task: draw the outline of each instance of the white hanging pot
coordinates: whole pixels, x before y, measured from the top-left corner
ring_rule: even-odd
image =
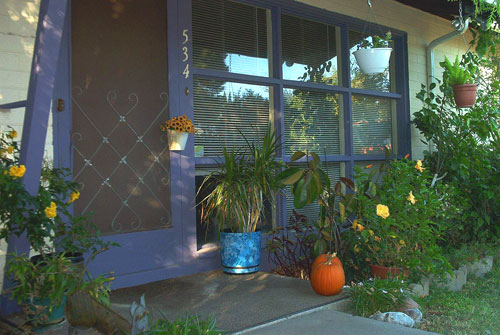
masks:
[[[168,138],[169,148],[172,151],[177,151],[184,150],[186,145],[189,134],[188,132],[180,132],[175,130],[167,129],[167,134]]]
[[[363,73],[368,74],[376,74],[383,73],[389,65],[390,55],[391,57],[392,48],[371,48],[367,49],[359,49],[353,53],[359,66]]]

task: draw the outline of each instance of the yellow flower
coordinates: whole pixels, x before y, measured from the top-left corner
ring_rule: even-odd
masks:
[[[46,207],[45,210],[45,214],[48,219],[53,218],[57,216],[57,207],[55,203],[53,202],[51,202],[49,207]]]
[[[380,240],[382,239],[378,236],[374,236],[376,237],[374,239],[378,242],[382,241]]]
[[[378,204],[376,208],[377,213],[376,214],[384,219],[385,219],[390,216],[389,209],[387,206],[380,204]]]
[[[415,166],[415,167],[418,171],[422,172],[426,169],[424,167],[423,169],[422,162],[421,160],[418,160]]]
[[[405,241],[401,239],[399,242],[402,246],[406,246],[406,245]]]
[[[354,251],[355,253],[359,253],[360,251],[360,249],[358,245],[355,245],[354,247]]]
[[[14,147],[13,146],[9,146],[7,149],[7,152],[10,154],[12,154],[14,150]]]
[[[26,169],[24,165],[20,165],[19,167],[15,166],[10,167],[9,171],[9,175],[13,177],[20,178],[21,178],[24,176]]]
[[[79,199],[80,194],[81,193],[77,191],[75,192],[71,192],[70,195],[70,199],[68,200],[68,204],[69,204],[75,201],[75,200]]]
[[[354,220],[352,226],[353,229],[356,229],[358,224],[358,221],[356,220]]]
[[[364,226],[360,224],[358,224],[357,227],[357,231],[362,232],[364,230]]]
[[[3,148],[1,148],[0,151],[0,157],[4,157],[6,150]]]
[[[370,229],[369,232],[370,236],[373,236],[374,234],[373,230]]]
[[[412,193],[412,191],[410,191],[408,196],[407,199],[411,204],[415,204],[416,202],[417,201]]]
[[[13,130],[10,132],[9,131],[8,137],[10,137],[12,139],[16,138],[18,134],[17,135],[17,131]]]

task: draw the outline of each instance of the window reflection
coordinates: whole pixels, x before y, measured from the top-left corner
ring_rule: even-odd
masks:
[[[202,154],[197,157],[212,157],[222,155],[224,147],[239,149],[245,146],[245,142],[243,135],[250,139],[261,137],[265,134],[270,117],[269,92],[269,87],[263,86],[203,79],[194,79],[194,122],[198,131],[195,135],[195,145]]]
[[[335,27],[325,24],[286,15],[282,15],[281,21],[282,39],[283,67],[282,67],[284,79],[321,83],[337,85],[338,81],[337,32]]]

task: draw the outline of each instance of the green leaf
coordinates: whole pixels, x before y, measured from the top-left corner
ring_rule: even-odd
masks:
[[[296,167],[291,167],[283,171],[276,177],[279,184],[280,183],[286,185],[292,185],[299,181],[299,179],[303,176],[304,172],[304,169]]]
[[[300,159],[306,155],[307,154],[301,151],[298,151],[296,152],[291,156],[291,160],[292,162],[296,161]]]
[[[309,179],[306,184],[306,178],[301,178],[295,186],[294,193],[294,205],[296,209],[299,209],[304,207],[307,203],[307,187],[309,186],[310,180],[311,179]]]
[[[322,239],[318,239],[314,244],[313,250],[316,257],[326,252],[326,241]]]

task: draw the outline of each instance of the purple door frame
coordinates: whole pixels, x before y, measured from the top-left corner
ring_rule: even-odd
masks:
[[[193,136],[190,136],[185,150],[181,152],[171,152],[171,177],[171,208],[173,228],[113,235],[104,237],[105,240],[114,241],[121,245],[98,256],[89,267],[93,275],[112,272],[115,278],[112,288],[126,287],[183,275],[215,269],[219,267],[219,256],[217,252],[199,254],[197,250],[195,210],[194,155],[194,145]],[[193,118],[192,75],[187,77],[183,74],[187,64],[188,69],[192,68],[191,19],[191,8],[190,1],[180,0],[165,0],[167,4],[167,16],[169,103],[170,116],[186,114],[189,118]],[[54,162],[56,166],[72,169],[72,148],[71,130],[72,126],[71,105],[71,13],[66,23],[61,52],[62,56],[57,73],[55,99],[60,98],[66,101],[66,110],[62,112],[53,111],[54,121]],[[183,47],[187,48],[188,59],[184,62],[185,56]]]
[[[21,146],[20,163],[26,165],[26,172],[23,181],[28,192],[33,195],[38,192],[46,136],[48,126],[49,116],[62,37],[63,28],[67,9],[68,0],[41,0],[39,15],[28,93],[23,129]],[[13,236],[8,239],[7,253],[29,254],[29,244],[25,236],[17,237]],[[17,305],[2,295],[1,302],[1,314],[8,314],[17,310]],[[12,282],[4,273],[4,290],[13,286]]]

